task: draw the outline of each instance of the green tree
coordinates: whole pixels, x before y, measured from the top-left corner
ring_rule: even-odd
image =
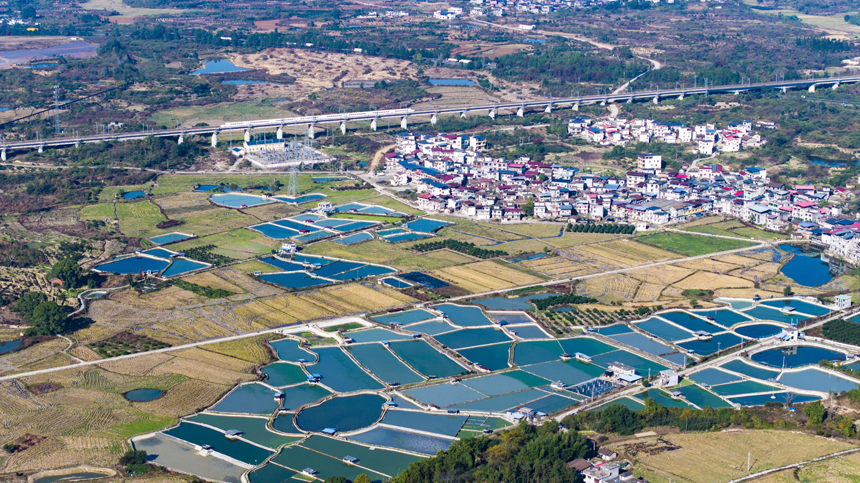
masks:
[[[789,296],[793,294],[793,290],[792,290],[791,286],[786,286],[783,291],[783,293],[785,296]]]
[[[533,217],[534,215],[534,198],[530,197],[523,206],[523,214],[528,217]]]
[[[37,14],[35,8],[32,6],[26,6],[21,9],[21,17],[24,19],[35,19]]]
[[[25,333],[27,336],[54,335],[64,332],[68,327],[68,319],[65,312],[62,307],[53,302],[45,302],[35,307],[30,319],[31,327],[27,329]]]
[[[142,450],[129,450],[121,456],[119,460],[119,465],[126,466],[134,464],[142,464],[146,462],[147,452]]]
[[[808,419],[808,424],[813,425],[817,425],[821,424],[824,420],[826,415],[826,409],[820,401],[816,401],[804,407],[804,412]]]
[[[63,258],[55,263],[49,272],[50,277],[61,279],[66,289],[78,288],[83,277],[83,271],[76,261],[71,258]]]
[[[361,473],[363,474],[358,475],[355,480],[354,483],[371,483],[371,479],[365,474]]]
[[[25,320],[30,321],[34,311],[37,306],[48,301],[47,296],[41,292],[29,292],[25,294],[15,303],[14,310],[20,314]]]
[[[349,483],[349,480],[342,476],[333,476],[326,479],[324,483]]]
[[[623,435],[629,435],[641,429],[645,425],[641,416],[622,405],[611,405],[606,410],[602,411],[600,419],[595,429],[599,431],[614,432]]]

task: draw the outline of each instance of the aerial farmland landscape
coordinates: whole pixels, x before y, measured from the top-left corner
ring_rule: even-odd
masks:
[[[860,11],[845,0],[563,0],[387,1],[11,0],[0,3],[0,448],[0,482],[283,483],[621,483],[853,482],[860,478],[860,35]]]

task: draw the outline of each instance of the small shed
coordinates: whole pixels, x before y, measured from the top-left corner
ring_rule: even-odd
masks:
[[[330,436],[334,436],[337,432],[336,428],[324,428],[321,432],[322,434]]]

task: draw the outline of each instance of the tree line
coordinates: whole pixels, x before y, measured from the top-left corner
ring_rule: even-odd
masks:
[[[555,305],[572,304],[577,304],[596,303],[599,301],[595,298],[572,294],[565,294],[539,299],[533,299],[529,301],[539,310],[544,310]]]
[[[597,233],[620,234],[631,234],[635,232],[635,226],[631,225],[605,224],[574,224],[568,223],[566,231],[570,232],[585,233]]]
[[[463,253],[478,258],[485,259],[499,257],[507,255],[507,252],[500,250],[495,250],[482,248],[472,243],[449,239],[444,240],[428,242],[417,244],[411,247],[414,250],[421,252],[433,251],[446,248]]]

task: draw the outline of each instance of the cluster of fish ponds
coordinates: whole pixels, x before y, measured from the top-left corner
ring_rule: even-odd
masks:
[[[105,273],[114,273],[122,275],[129,274],[150,274],[165,278],[175,277],[185,275],[211,267],[211,264],[186,258],[183,253],[160,247],[145,250],[139,250],[132,254],[118,255],[114,259],[94,267],[94,271]],[[183,234],[169,234],[173,236],[183,236]]]
[[[318,332],[336,340],[337,344],[312,346],[285,331],[285,338],[270,343],[279,360],[262,369],[264,380],[240,385],[206,411],[182,419],[177,427],[133,439],[136,448],[146,450],[156,464],[217,481],[238,482],[244,474],[251,483],[297,478],[342,476],[350,480],[363,473],[380,482],[401,473],[411,462],[434,455],[458,439],[474,437],[511,425],[524,418],[540,418],[569,409],[619,387],[619,383],[604,376],[610,365],[627,365],[642,377],[685,366],[690,361],[753,339],[772,338],[791,332],[792,323],[829,313],[828,307],[796,298],[763,301],[723,300],[727,307],[702,311],[669,310],[629,325],[619,324],[561,340],[551,337],[524,310],[534,295],[509,299],[497,297],[473,301],[474,305],[442,304],[371,317],[373,322],[357,319],[364,327],[343,332]],[[684,384],[668,388],[643,388],[643,392],[610,402],[642,410],[646,396],[666,406],[695,408],[752,406],[774,401],[795,403],[821,399],[831,390],[838,392],[854,388],[858,381],[817,367],[818,360],[845,361],[849,355],[800,340],[790,347],[756,349],[747,357],[737,356],[689,375]]]

